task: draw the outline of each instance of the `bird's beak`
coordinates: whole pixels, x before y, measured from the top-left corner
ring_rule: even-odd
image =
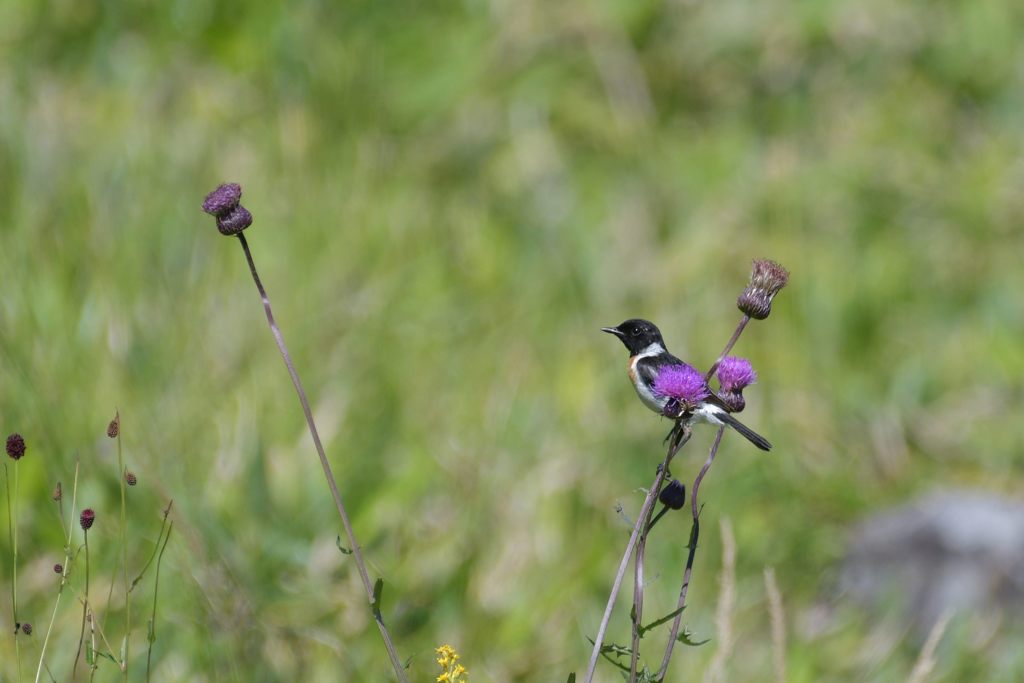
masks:
[[[622,338],[622,332],[618,329],[614,327],[602,327],[601,331],[615,335]]]

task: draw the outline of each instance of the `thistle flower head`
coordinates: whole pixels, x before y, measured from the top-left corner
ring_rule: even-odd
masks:
[[[757,375],[748,359],[740,357],[730,356],[723,359],[719,365],[716,372],[722,392],[740,392],[747,386],[756,382]]]
[[[207,195],[203,203],[203,211],[216,217],[218,230],[225,235],[235,235],[240,233],[252,224],[253,218],[251,213],[239,203],[242,192],[240,185],[236,183],[228,183],[219,186]]]
[[[6,452],[9,457],[16,461],[23,457],[26,451],[26,445],[23,437],[18,433],[11,433],[6,440]]]
[[[670,483],[663,488],[659,494],[659,501],[668,508],[675,510],[681,509],[685,503],[686,494],[685,485],[677,479],[673,479]]]
[[[653,386],[654,393],[662,397],[676,400],[684,407],[697,405],[711,394],[702,374],[690,365],[684,363],[663,367],[659,372]]]
[[[94,510],[90,508],[85,508],[80,515],[80,524],[82,529],[86,531],[90,529],[93,525],[95,520],[95,514]]]
[[[767,318],[771,311],[772,301],[778,292],[787,284],[789,275],[788,271],[778,263],[768,259],[757,259],[753,261],[750,281],[737,300],[737,306],[744,313],[752,318],[760,320]]]

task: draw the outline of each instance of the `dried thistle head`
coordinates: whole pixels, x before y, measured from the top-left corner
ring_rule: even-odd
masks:
[[[240,233],[252,224],[253,218],[251,213],[239,203],[242,192],[240,185],[236,183],[227,183],[219,186],[207,195],[202,205],[205,212],[216,217],[218,230],[225,235],[235,235]]]
[[[757,259],[753,261],[750,281],[737,300],[737,306],[744,313],[752,318],[760,320],[767,318],[771,311],[772,301],[776,295],[788,282],[789,274],[787,270],[776,262],[768,259]]]

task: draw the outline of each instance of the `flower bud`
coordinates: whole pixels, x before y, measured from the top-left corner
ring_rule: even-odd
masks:
[[[26,622],[21,625],[21,629],[26,636],[30,636],[32,634],[33,630],[31,623]]]
[[[240,185],[236,183],[229,183],[218,186],[215,190],[208,194],[203,203],[203,211],[214,216],[215,215],[218,229],[223,235],[235,235],[240,233],[252,224],[253,219],[252,214],[239,203],[242,192]]]
[[[737,300],[737,306],[744,313],[752,318],[760,320],[767,318],[771,311],[772,301],[777,293],[787,284],[789,275],[788,271],[776,262],[766,259],[758,259],[753,261],[752,273],[749,283]]]
[[[119,434],[119,414],[115,414],[114,420],[113,418],[108,425],[107,430],[107,436],[112,439],[117,438]]]
[[[677,479],[673,479],[670,483],[663,488],[659,494],[659,501],[668,508],[675,510],[679,510],[685,505],[686,495],[685,485]]]
[[[125,474],[125,480],[128,486],[135,486],[137,483],[137,478],[135,474],[128,470]]]
[[[58,563],[53,566],[53,569],[54,573],[58,574],[62,574],[64,568],[62,564]]]

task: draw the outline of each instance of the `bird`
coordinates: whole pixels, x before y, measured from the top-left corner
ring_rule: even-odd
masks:
[[[690,423],[703,421],[720,426],[729,426],[761,450],[768,451],[773,447],[766,439],[733,417],[721,399],[710,390],[701,374],[693,368],[668,352],[659,328],[652,322],[642,319],[629,319],[617,326],[600,328],[605,332],[618,337],[630,354],[628,369],[629,377],[642,403],[654,412]],[[671,383],[683,389],[670,395],[657,390]]]

